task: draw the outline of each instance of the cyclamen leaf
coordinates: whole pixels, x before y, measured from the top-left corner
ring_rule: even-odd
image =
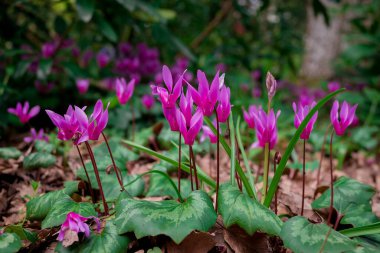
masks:
[[[74,253],[78,252],[83,253],[101,253],[106,252],[119,253],[126,252],[130,239],[126,236],[122,235],[118,235],[116,227],[113,223],[110,219],[103,230],[100,234],[92,232],[90,237],[79,244],[75,244],[65,249],[60,242],[55,249],[56,252],[63,253],[69,252]]]
[[[214,210],[212,202],[207,194],[202,191],[194,191],[189,196],[185,202],[181,203],[174,200],[167,200],[156,202],[151,202],[143,200],[137,200],[129,198],[120,199],[116,204],[116,217],[115,222],[119,234],[133,231],[138,239],[146,236],[154,236],[164,234],[172,238],[174,242],[178,244],[189,234],[194,230],[207,231],[215,224],[217,216]]]
[[[2,147],[4,148],[0,148],[0,158],[7,159],[15,159],[19,158],[22,154],[17,148],[13,147]]]
[[[13,233],[4,233],[0,235],[0,252],[9,253],[18,252],[22,245],[21,238],[20,240],[19,236]]]
[[[45,142],[45,141],[38,140],[36,141],[35,142],[34,147],[38,152],[42,152],[51,153],[54,151],[54,145],[50,143]]]
[[[42,229],[49,228],[61,225],[65,221],[66,217],[69,212],[74,212],[79,214],[85,217],[94,216],[98,215],[94,208],[93,204],[86,202],[81,202],[79,203],[72,200],[67,194],[64,198],[56,202],[49,212],[44,220],[43,220],[41,225]]]
[[[176,191],[173,188],[168,182],[166,178],[161,175],[155,174],[150,175],[150,180],[148,192],[146,194],[147,197],[156,196],[169,196],[173,198],[174,199],[178,198]],[[191,184],[189,180],[187,179],[181,179],[181,194],[183,198],[187,198],[191,192]],[[171,179],[175,184],[178,189],[178,180],[176,179]]]
[[[95,4],[93,0],[77,0],[76,3],[78,14],[79,18],[83,21],[85,22],[89,22],[91,19],[93,15],[94,9]]]
[[[243,193],[235,186],[233,186],[229,183],[225,183],[220,186],[219,191],[218,208],[223,220],[225,226],[229,227],[234,224],[238,225],[246,231],[250,235],[259,230],[266,233],[278,236],[281,230],[282,222],[273,212],[255,200],[250,198],[247,194]]]
[[[46,168],[50,167],[56,163],[56,159],[55,156],[52,155],[44,152],[35,152],[37,153],[32,153],[26,157],[24,158],[23,165],[24,168],[29,170],[41,168]]]
[[[18,235],[19,236],[21,240],[28,240],[33,243],[38,239],[37,236],[37,234],[26,229],[25,229],[20,225],[8,225],[4,230],[4,232],[10,233],[14,233]]]
[[[283,224],[280,236],[284,243],[284,246],[290,249],[296,253],[316,253],[321,252],[322,246],[323,248],[323,252],[336,253],[346,252],[348,251],[355,250],[357,243],[351,240],[347,237],[334,230],[325,224],[324,223],[318,224],[313,224],[303,217],[297,216],[290,219]],[[328,233],[329,234],[324,247],[323,244]]]

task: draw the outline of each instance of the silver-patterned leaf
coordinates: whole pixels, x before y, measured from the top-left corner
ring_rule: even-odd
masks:
[[[0,235],[0,252],[5,253],[11,253],[18,252],[22,245],[21,239],[16,234],[12,233],[4,233]]]

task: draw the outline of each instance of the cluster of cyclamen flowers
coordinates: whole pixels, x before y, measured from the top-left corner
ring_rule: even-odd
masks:
[[[30,119],[36,116],[37,116],[40,111],[40,106],[37,105],[31,108],[30,109],[30,105],[28,101],[26,101],[22,106],[22,103],[18,102],[15,108],[8,108],[8,112],[18,117],[21,123],[24,124],[28,123]],[[38,140],[44,141],[48,142],[48,136],[45,134],[43,129],[39,129],[37,132],[35,128],[31,128],[30,131],[30,135],[24,138],[24,142],[28,143],[32,143]]]

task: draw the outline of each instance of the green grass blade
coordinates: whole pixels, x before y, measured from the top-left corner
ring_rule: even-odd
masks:
[[[238,174],[241,179],[246,190],[249,196],[255,198],[255,195],[244,172],[238,162],[235,162],[235,167]],[[229,157],[231,158],[231,150],[225,139],[224,140],[223,136],[220,136],[219,140]],[[210,119],[206,117],[204,117],[204,120],[213,132],[215,135],[217,132],[215,128]]]
[[[178,161],[172,159],[160,153],[143,146],[127,140],[123,140],[123,142],[130,146],[131,146],[143,152],[158,158],[167,162],[177,167],[178,165]],[[216,187],[216,182],[210,177],[202,170],[198,168],[198,177],[212,188],[215,189]],[[188,165],[183,163],[181,163],[181,169],[188,173],[190,173],[190,169]]]
[[[286,149],[274,176],[269,187],[264,203],[265,207],[269,207],[274,195],[286,166],[288,160],[302,132],[315,113],[324,105],[331,99],[336,95],[346,90],[343,88],[327,95],[314,106],[310,111],[296,131],[289,143],[287,149]]]
[[[239,115],[238,117],[236,127],[236,135],[237,141],[241,154],[243,158],[244,165],[245,165],[251,187],[252,188],[256,199],[257,199],[257,195],[256,190],[254,183],[254,180],[251,168],[250,168],[248,159],[243,145],[240,133],[240,121],[241,119]]]
[[[380,232],[380,222],[379,222],[368,225],[354,228],[351,228],[339,231],[340,233],[349,237],[365,236],[366,235],[379,234]]]

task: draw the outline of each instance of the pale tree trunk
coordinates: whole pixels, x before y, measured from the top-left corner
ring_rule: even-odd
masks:
[[[325,22],[323,15],[315,16],[312,5],[312,0],[308,0],[307,7],[307,24],[305,40],[305,45],[302,68],[301,69],[301,76],[307,80],[325,80],[331,78],[334,72],[333,69],[333,64],[334,60],[341,51],[342,47],[342,33],[346,19],[344,15],[337,12],[332,10],[339,10],[341,4],[347,1],[340,1],[340,5],[327,0],[322,1],[328,10],[330,18],[330,22],[329,27]]]

